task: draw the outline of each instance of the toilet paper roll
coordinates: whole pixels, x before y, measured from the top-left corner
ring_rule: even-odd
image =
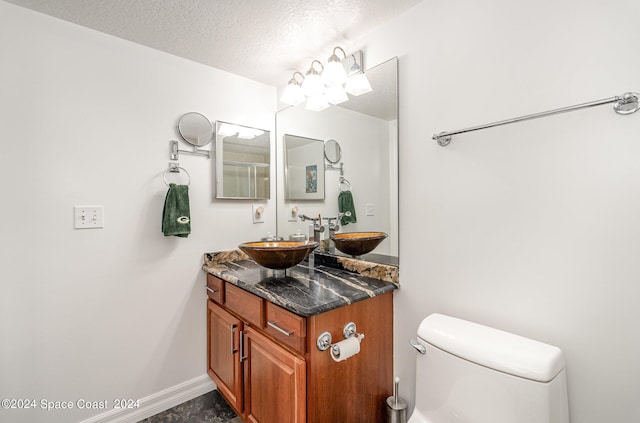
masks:
[[[359,353],[360,351],[360,341],[356,336],[346,339],[335,344],[331,348],[331,356],[334,361],[338,362],[343,361]]]

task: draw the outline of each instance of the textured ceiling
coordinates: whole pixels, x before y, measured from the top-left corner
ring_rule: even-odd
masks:
[[[353,40],[421,1],[417,0],[156,0],[5,0],[11,3],[128,40],[274,86],[284,86],[294,69],[307,67],[313,58],[326,61],[335,45],[343,46],[348,52]]]

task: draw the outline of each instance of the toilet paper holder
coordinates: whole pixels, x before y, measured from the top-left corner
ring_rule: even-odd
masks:
[[[317,342],[317,348],[321,351],[325,351],[331,347],[334,349],[339,347],[332,343],[332,336],[330,332],[326,331],[318,335]],[[357,328],[355,322],[349,322],[344,326],[343,331],[343,335],[346,340],[352,337],[356,337],[360,342],[364,337],[365,335],[361,333],[357,333]],[[333,351],[337,353],[339,351]]]

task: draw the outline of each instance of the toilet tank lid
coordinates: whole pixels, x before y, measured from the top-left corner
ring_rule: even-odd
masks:
[[[565,363],[562,351],[557,347],[489,327],[441,314],[432,314],[422,321],[418,330],[418,336],[424,341],[440,349],[467,360],[502,372],[540,382],[549,382],[565,367]]]

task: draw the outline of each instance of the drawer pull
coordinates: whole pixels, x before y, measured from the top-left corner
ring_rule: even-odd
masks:
[[[294,332],[292,331],[288,331],[278,326],[275,321],[269,321],[268,320],[267,325],[281,333],[287,336],[291,336]]]
[[[219,291],[220,290],[215,290],[207,286],[206,289],[210,292],[214,294],[218,293]]]

